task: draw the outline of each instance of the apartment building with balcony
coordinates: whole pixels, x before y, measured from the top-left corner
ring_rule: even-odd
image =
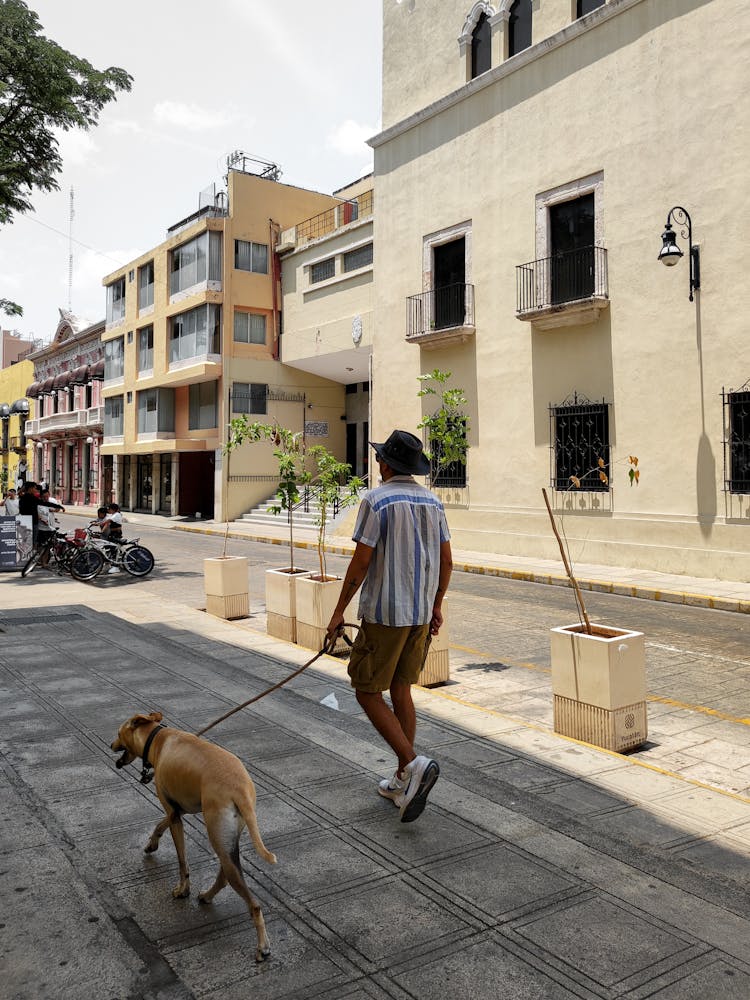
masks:
[[[28,355],[33,367],[33,381],[24,392],[35,408],[25,426],[26,437],[32,454],[27,478],[47,483],[52,493],[65,504],[99,504],[109,502],[114,494],[113,465],[102,456],[103,414],[102,381],[104,373],[103,349],[100,338],[105,322],[91,323],[81,320],[68,311],[60,308],[60,319],[50,344]]]
[[[384,1],[383,129],[373,140],[378,210],[374,230],[373,437],[380,440],[395,424],[415,429],[431,400],[417,398],[417,377],[437,367],[447,371],[468,396],[468,458],[444,492],[455,543],[465,549],[560,559],[541,493],[544,486],[562,512],[573,559],[750,580],[750,342],[736,294],[750,265],[750,248],[740,229],[748,149],[740,96],[748,90],[748,6],[739,0],[448,0],[442,3]],[[664,268],[657,258],[666,244],[684,253],[676,267]],[[628,457],[639,457],[640,484],[630,486]],[[598,475],[600,457],[606,464],[606,483]]]
[[[369,175],[334,192],[339,203],[281,233],[278,248],[281,260],[283,323],[280,358],[286,366],[329,379],[345,387],[344,421],[346,436],[345,459],[357,475],[367,475],[370,413],[370,393],[373,317],[373,236],[374,200],[373,177]]]
[[[276,464],[269,444],[248,445],[226,456],[223,450],[232,416],[246,414],[299,431],[339,454],[344,454],[344,387],[326,377],[282,365],[280,358],[281,306],[280,269],[276,248],[281,230],[338,204],[340,199],[281,183],[272,164],[255,173],[250,169],[229,166],[226,191],[202,193],[197,212],[170,227],[165,241],[104,279],[107,300],[104,383],[104,451],[115,463],[118,501],[125,509],[167,514],[196,514],[223,520],[234,519],[274,492]]]

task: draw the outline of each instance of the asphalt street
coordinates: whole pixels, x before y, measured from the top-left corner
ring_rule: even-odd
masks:
[[[655,766],[733,793],[750,797],[750,616],[703,608],[662,603],[593,592],[586,597],[590,617],[646,633],[650,741],[634,755]],[[498,711],[550,731],[553,727],[548,629],[577,620],[571,591],[564,588],[458,572],[454,573],[447,601],[452,682],[444,689],[456,698]],[[126,536],[139,535],[157,558],[156,569],[148,580],[149,590],[194,608],[205,607],[201,560],[222,553],[221,538],[156,527],[151,522],[126,525]],[[287,563],[288,547],[230,537],[227,552],[248,556],[251,628],[265,629],[264,570]],[[137,582],[121,576],[100,577],[92,586],[110,588],[138,586]],[[300,548],[294,557],[305,570],[318,566],[316,551]],[[348,560],[344,556],[327,555],[328,571],[342,574]],[[80,525],[80,518],[71,515],[62,519],[69,527]]]

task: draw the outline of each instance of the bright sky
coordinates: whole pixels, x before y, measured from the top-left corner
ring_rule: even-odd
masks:
[[[380,129],[381,0],[134,0],[124,5],[105,0],[26,0],[39,17],[45,35],[100,69],[116,64],[134,76],[131,94],[122,94],[105,108],[95,130],[63,134],[60,143],[64,163],[59,192],[31,195],[35,211],[0,229],[0,294],[24,306],[23,318],[0,316],[1,326],[50,341],[68,299],[70,187],[74,188],[72,311],[92,322],[104,317],[105,297],[101,277],[166,239],[166,228],[197,210],[199,192],[214,182],[222,188],[227,155],[236,149],[280,166],[283,182],[329,193],[372,169],[372,151],[364,141]]]

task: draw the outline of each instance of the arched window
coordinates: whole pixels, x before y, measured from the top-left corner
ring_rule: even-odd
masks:
[[[515,0],[510,9],[509,26],[509,48],[508,55],[512,56],[529,47],[532,43],[532,0]]]
[[[491,68],[491,30],[490,23],[485,13],[481,13],[472,34],[471,71],[471,78],[473,79]]]

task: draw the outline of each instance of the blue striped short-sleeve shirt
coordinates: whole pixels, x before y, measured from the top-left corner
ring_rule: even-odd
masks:
[[[362,501],[352,539],[375,549],[360,595],[359,616],[367,621],[393,626],[429,624],[439,580],[440,545],[450,537],[442,503],[431,491],[417,483],[412,477],[398,475],[369,492]]]

